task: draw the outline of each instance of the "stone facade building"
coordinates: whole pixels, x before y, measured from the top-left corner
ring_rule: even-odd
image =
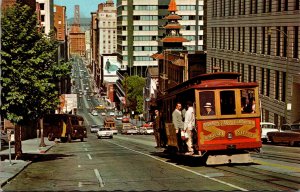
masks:
[[[240,81],[246,82],[257,81],[260,87],[260,94],[262,113],[262,121],[273,122],[279,126],[286,122],[291,123],[300,119],[300,90],[299,35],[300,19],[299,0],[272,1],[262,0],[245,1],[223,0],[212,0],[207,2],[207,71],[211,72],[218,68],[221,71],[232,71],[241,73]]]

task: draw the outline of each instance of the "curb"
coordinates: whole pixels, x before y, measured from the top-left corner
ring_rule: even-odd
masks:
[[[6,180],[2,183],[1,184],[0,192],[3,190],[1,188],[4,186],[17,176],[26,168],[31,164],[32,164],[32,161],[27,161],[27,163],[22,167],[24,168],[22,168],[15,174],[11,177]],[[52,145],[46,149],[44,150],[39,150],[39,154],[46,154],[46,152],[48,152],[55,144],[56,146],[56,142],[54,145]]]
[[[33,161],[28,161],[28,162],[21,170],[11,177],[7,179],[7,180],[2,183],[1,184],[1,188],[11,181],[13,179],[18,175],[26,168],[28,167],[26,166],[29,166],[32,162]]]

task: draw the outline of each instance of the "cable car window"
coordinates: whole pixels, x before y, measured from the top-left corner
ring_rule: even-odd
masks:
[[[220,94],[220,101],[221,111],[221,115],[232,115],[236,114],[236,110],[235,97],[235,91],[233,90],[229,90],[231,91],[221,91]]]
[[[201,112],[199,113],[203,116],[206,116],[215,115],[215,98],[214,91],[204,91],[199,93]]]
[[[242,89],[241,92],[241,111],[243,114],[248,113],[255,113],[257,112],[256,105],[254,90],[255,89]]]

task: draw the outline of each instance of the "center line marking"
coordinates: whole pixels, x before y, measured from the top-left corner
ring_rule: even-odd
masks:
[[[90,154],[87,154],[88,157],[91,161],[92,158]]]
[[[99,182],[100,186],[100,187],[104,187],[104,183],[102,179],[98,170],[99,169],[94,169],[94,172]]]
[[[180,166],[175,164],[170,163],[155,157],[145,153],[131,149],[127,147],[114,143],[110,141],[108,141],[108,142],[121,147],[127,149],[136,153],[138,153],[149,157],[162,162],[166,164],[171,165],[184,170],[195,174],[202,177],[215,181],[239,190],[244,191],[248,191],[247,189],[243,188],[227,182],[214,178],[211,177],[207,175],[202,174],[197,172]]]

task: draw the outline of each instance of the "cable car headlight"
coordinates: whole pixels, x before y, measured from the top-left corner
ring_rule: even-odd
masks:
[[[232,139],[232,133],[230,131],[227,136],[229,138],[227,139]]]

